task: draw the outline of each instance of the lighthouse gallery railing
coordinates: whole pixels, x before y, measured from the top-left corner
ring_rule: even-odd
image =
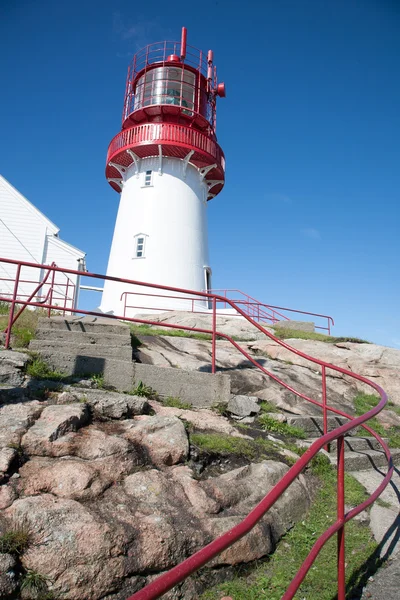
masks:
[[[17,268],[13,297],[0,297],[0,301],[10,303],[8,332],[12,332],[16,304],[57,310],[59,307],[50,303],[45,304],[21,299],[18,295],[19,278],[22,267],[37,268],[69,275],[85,276],[94,279],[107,280],[193,296],[210,301],[212,305],[212,329],[190,327],[168,323],[162,323],[163,327],[210,334],[212,337],[213,371],[215,371],[216,341],[217,337],[228,341],[256,367],[297,396],[321,408],[324,418],[324,434],[310,446],[279,482],[249,514],[242,522],[178,565],[173,568],[133,595],[127,600],[152,600],[160,597],[249,532],[274,504],[319,451],[328,443],[337,440],[337,517],[335,522],[317,539],[281,600],[292,599],[324,545],[333,535],[337,535],[337,558],[338,600],[345,600],[346,586],[345,541],[345,524],[376,500],[389,483],[393,472],[393,466],[389,448],[383,439],[365,423],[380,412],[387,404],[387,395],[381,387],[366,378],[347,370],[314,358],[290,346],[277,338],[250,317],[234,302],[223,296],[153,284],[60,268],[55,266],[41,265],[0,258],[0,263],[15,264]],[[266,336],[289,351],[309,361],[321,371],[322,403],[294,389],[262,366],[230,336],[217,331],[216,306],[221,302],[227,304]],[[368,499],[353,509],[345,513],[344,452],[344,435],[361,425],[367,431],[377,440],[384,450],[388,463],[388,470],[381,483]],[[328,369],[338,372],[368,385],[379,394],[380,399],[377,406],[361,416],[355,418],[328,405],[326,378]],[[349,422],[327,433],[327,416],[328,412],[347,418]],[[114,319],[160,326],[160,324],[149,319],[139,319],[120,316],[109,316]],[[84,315],[105,316],[101,313],[78,309],[72,310],[65,311]]]

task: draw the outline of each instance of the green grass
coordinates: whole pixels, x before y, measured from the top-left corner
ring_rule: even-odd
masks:
[[[35,336],[39,318],[48,316],[48,309],[36,308],[33,310],[25,309],[12,328],[11,337],[11,348],[25,348],[29,346],[29,343]],[[10,307],[10,303],[4,302],[0,302],[0,331],[4,331],[8,324],[8,318]],[[63,314],[60,311],[52,310],[51,315]],[[14,314],[15,316],[21,306],[16,304]]]
[[[376,433],[382,437],[388,438],[388,443],[390,448],[400,448],[400,427],[395,426],[385,429],[376,416],[365,423],[372,428]],[[356,415],[363,415],[377,405],[379,401],[378,396],[360,393],[353,399]],[[369,432],[364,429],[361,435],[370,436]],[[390,410],[394,409],[389,401],[388,406]],[[394,411],[400,414],[400,412]]]
[[[149,386],[146,385],[140,380],[137,384],[135,388],[130,392],[128,392],[128,394],[137,396],[144,397],[151,399],[156,399],[158,398],[158,394],[154,389]]]
[[[32,354],[31,359],[28,363],[26,369],[27,374],[31,376],[32,378],[40,380],[52,380],[61,381],[67,378],[65,374],[59,371],[52,370],[45,361],[38,356],[39,355]]]
[[[35,311],[26,310],[17,321],[15,325],[12,327],[11,342],[11,347],[16,348],[23,348],[28,347],[30,341],[34,338],[37,325],[38,316]],[[0,312],[0,319],[0,331],[4,331],[8,324],[8,316],[7,316]]]
[[[292,329],[284,328],[285,327],[274,326],[274,335],[280,339],[288,339],[293,338],[309,340],[320,341],[328,343],[350,342],[357,343],[369,343],[368,341],[361,339],[353,337],[338,337],[330,336],[323,334],[315,332],[310,332]]]
[[[259,422],[264,430],[273,433],[275,433],[290,437],[301,439],[306,439],[306,434],[302,429],[293,426],[286,423],[281,422],[275,419],[267,414],[261,414],[258,419]]]
[[[12,328],[11,339],[11,348],[25,348],[29,346],[29,343],[35,336],[39,317],[47,317],[48,313],[46,309],[37,308],[34,310],[25,309]],[[8,317],[10,308],[10,304],[5,302],[0,302],[0,331],[2,331],[8,326]],[[22,307],[16,305],[14,315]],[[52,311],[52,314],[58,314],[57,311]]]
[[[260,403],[261,413],[278,413],[281,411],[274,404],[268,401],[261,401]]]
[[[190,433],[190,440],[191,444],[202,450],[212,454],[217,454],[223,456],[235,455],[244,457],[250,460],[258,458],[267,458],[273,452],[279,451],[280,447],[269,440],[258,438],[253,440],[229,436],[231,435],[210,433],[211,434],[199,433]]]
[[[244,576],[239,573],[232,581],[222,584],[218,584],[201,596],[202,600],[218,600],[225,595],[229,595],[235,600],[280,600],[294,576],[316,540],[336,519],[336,475],[334,470],[322,459],[313,469],[320,479],[321,483],[308,514],[303,520],[299,522],[286,534],[273,555],[266,561],[255,567],[250,574]],[[298,600],[331,600],[336,597],[337,587],[336,560],[336,537],[334,536],[322,550],[294,598]],[[366,565],[377,546],[367,525],[352,521],[346,525],[346,573],[348,585],[348,598],[353,597],[349,592],[350,588],[354,589],[366,576]],[[354,506],[362,502],[366,496],[365,489],[353,478],[346,473],[346,504]]]
[[[0,316],[7,315],[9,314],[10,306],[10,305],[8,302],[0,301]]]
[[[45,598],[49,598],[48,587],[49,577],[41,574],[34,570],[27,570],[22,579],[21,590],[25,589],[30,592],[31,595],[39,600],[41,600]]]
[[[95,384],[97,389],[103,389],[105,386],[105,381],[104,374],[102,373],[97,373],[99,374],[95,374],[91,375],[90,380]]]
[[[172,407],[185,410],[192,409],[192,405],[190,403],[186,403],[182,401],[179,397],[168,396],[168,397],[161,399],[162,404],[168,407]]]
[[[22,554],[29,546],[31,542],[31,532],[28,525],[25,523],[13,525],[9,530],[4,532],[0,537],[0,553],[6,553],[18,555]]]

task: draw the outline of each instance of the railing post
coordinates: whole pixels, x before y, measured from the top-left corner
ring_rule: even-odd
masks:
[[[321,368],[322,380],[322,393],[323,415],[323,434],[325,435],[328,431],[328,425],[327,404],[327,400],[326,377],[326,368],[323,364]],[[329,451],[329,446],[327,445],[323,448],[327,451]]]
[[[215,374],[216,370],[216,297],[213,297],[212,306],[213,304],[212,326],[212,373]]]
[[[337,562],[338,584],[338,600],[345,600],[346,583],[345,568],[345,536],[344,517],[345,511],[344,480],[345,466],[344,451],[345,447],[344,436],[340,436],[337,441],[337,519],[342,522],[342,527],[338,530],[337,537]]]
[[[69,286],[69,278],[67,278],[67,282],[65,291],[64,304],[63,317],[65,317],[66,310],[68,298]]]
[[[14,313],[16,302],[18,288],[20,276],[21,268],[21,264],[18,264],[16,272],[13,294],[13,298],[11,304],[9,315],[9,319],[5,343],[5,349],[8,349],[10,341],[12,327],[13,323]]]
[[[55,277],[55,270],[53,270],[52,273],[51,284],[49,298],[49,303],[50,307],[48,309],[48,316],[50,319],[51,313],[51,307],[53,303],[53,292]]]

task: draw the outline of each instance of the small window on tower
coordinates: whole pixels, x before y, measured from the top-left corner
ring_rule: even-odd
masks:
[[[135,236],[136,243],[135,248],[135,258],[144,258],[145,254],[145,236],[138,235],[140,236]]]
[[[152,186],[152,170],[148,170],[145,172],[144,185],[145,187]]]

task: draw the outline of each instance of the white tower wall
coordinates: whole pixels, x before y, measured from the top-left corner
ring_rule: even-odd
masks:
[[[180,159],[155,157],[140,160],[138,172],[134,163],[124,174],[124,181],[106,275],[200,291],[207,288],[207,271],[211,271],[209,265],[207,223],[207,186],[197,168]],[[163,292],[159,290],[106,281],[100,310],[120,315],[124,314],[124,299],[120,300],[122,292],[136,292],[173,295],[173,292]],[[192,302],[171,298],[154,298],[144,295],[129,295],[125,304],[139,308],[126,308],[126,317],[151,309],[191,310]],[[207,308],[207,303],[196,301],[196,307],[203,310]],[[138,246],[138,238],[144,238],[144,245]],[[143,256],[136,256],[142,251]]]

